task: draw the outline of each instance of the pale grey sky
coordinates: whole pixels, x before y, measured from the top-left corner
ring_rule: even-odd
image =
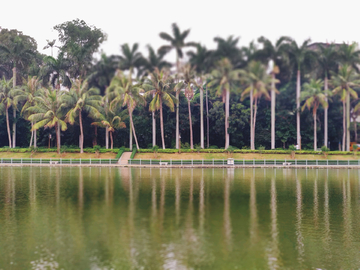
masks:
[[[57,39],[57,32],[52,29],[55,25],[78,18],[83,20],[89,25],[93,25],[101,29],[108,35],[108,39],[100,48],[107,54],[120,54],[119,44],[138,42],[143,53],[147,56],[146,45],[150,43],[155,49],[167,43],[158,37],[161,31],[171,33],[171,23],[176,22],[182,31],[190,27],[191,31],[187,40],[201,43],[209,49],[215,48],[214,37],[219,36],[225,38],[231,35],[240,37],[239,46],[243,46],[263,35],[273,41],[283,35],[288,35],[300,43],[309,37],[314,42],[350,42],[354,41],[360,42],[358,27],[358,11],[360,7],[360,1],[345,0],[341,1],[307,0],[300,1],[282,0],[235,1],[227,0],[216,1],[190,0],[175,1],[155,0],[112,1],[108,0],[96,1],[86,1],[66,0],[56,1],[34,0],[22,0],[18,1],[7,1],[1,4],[0,26],[4,28],[15,29],[35,38],[38,43],[38,49],[41,53],[50,54],[50,49],[43,50],[47,39]]]

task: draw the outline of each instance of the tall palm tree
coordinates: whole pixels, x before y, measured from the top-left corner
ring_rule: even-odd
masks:
[[[189,34],[190,33],[190,29],[188,29],[183,32],[182,33],[176,23],[172,23],[172,28],[173,36],[170,35],[164,32],[162,32],[159,34],[161,38],[171,43],[169,44],[171,45],[165,45],[161,47],[157,50],[161,53],[166,53],[173,49],[177,50],[176,51],[176,61],[177,73],[179,73],[180,69],[179,63],[179,59],[183,57],[183,48],[191,46],[196,46],[196,43],[192,42],[185,42],[185,40]],[[176,92],[176,149],[179,149],[179,92]]]
[[[350,65],[346,64],[340,67],[337,73],[331,71],[332,76],[331,80],[331,84],[333,88],[332,92],[335,94],[340,95],[341,99],[343,103],[343,133],[342,146],[343,144],[342,150],[350,151],[350,130],[349,132],[350,126],[350,96],[356,99],[358,98],[357,92],[352,88],[360,86],[360,81],[359,76],[353,68]],[[346,143],[344,142],[346,137]]]
[[[303,86],[304,90],[301,94],[301,100],[305,100],[305,101],[302,107],[302,112],[306,106],[309,110],[313,107],[312,114],[313,112],[314,130],[314,151],[318,150],[317,149],[317,109],[318,109],[320,105],[324,108],[328,108],[328,104],[327,97],[324,90],[323,89],[324,82],[323,81],[319,79],[320,80],[311,79],[309,83],[305,83]]]
[[[237,44],[239,40],[239,37],[235,38],[232,36],[230,36],[226,39],[219,37],[215,37],[214,40],[217,44],[217,47],[212,56],[213,56],[213,62],[217,62],[224,58],[228,58],[231,63],[235,68],[239,68],[243,66],[242,52],[241,51],[237,46]]]
[[[49,128],[55,128],[56,132],[57,144],[57,151],[60,155],[60,130],[65,131],[67,128],[66,122],[62,119],[66,116],[66,109],[63,102],[63,97],[65,92],[61,90],[54,90],[43,88],[39,92],[38,96],[35,97],[35,105],[31,106],[26,110],[30,115],[27,119],[35,123],[32,128],[32,130],[37,130],[42,127]]]
[[[213,52],[208,50],[204,47],[197,43],[196,49],[197,47],[197,52],[190,51],[186,54],[190,57],[189,61],[197,73],[197,80],[195,80],[197,86],[200,90],[200,142],[201,148],[204,148],[204,108],[203,104],[204,94],[204,82],[205,78],[204,74],[206,74],[210,71],[211,65],[211,59]],[[209,117],[207,113],[207,125],[209,125]],[[209,140],[209,134],[207,134],[207,140]],[[208,107],[208,104],[205,105]],[[209,130],[209,128],[206,129]]]
[[[301,80],[301,72],[306,66],[310,66],[312,62],[315,57],[316,53],[308,48],[309,42],[310,44],[310,39],[306,39],[300,46],[294,40],[289,44],[286,45],[285,49],[290,57],[290,61],[296,67],[297,71],[296,97],[296,106],[297,114],[296,112],[297,126],[297,146],[301,146],[300,122],[300,102]]]
[[[114,110],[120,102],[124,106],[126,106],[129,114],[130,120],[129,148],[132,149],[132,136],[134,136],[135,141],[137,149],[139,149],[139,146],[137,138],[133,121],[133,112],[136,106],[141,103],[145,105],[145,100],[141,93],[145,92],[139,84],[134,84],[130,76],[128,77],[123,74],[121,70],[117,70],[117,71],[111,82],[109,87],[107,90],[107,95],[109,99],[110,103],[110,111]]]
[[[17,36],[14,41],[11,47],[0,43],[0,50],[5,54],[7,59],[12,63],[13,67],[13,88],[15,88],[17,84],[17,66],[24,66],[25,62],[29,62],[31,58],[34,54],[34,50],[28,46],[26,44],[20,36]],[[13,106],[13,118],[14,116],[13,127],[12,146],[16,148],[16,108],[17,107]]]
[[[143,62],[143,57],[141,53],[137,51],[139,46],[138,43],[134,43],[132,47],[130,49],[130,46],[126,43],[122,45],[120,45],[122,54],[123,55],[119,56],[120,62],[119,60],[120,65],[120,69],[125,70],[129,70],[130,77],[131,76],[132,76],[134,68],[135,68],[139,69],[142,65],[144,61]]]
[[[143,85],[144,89],[148,90],[144,95],[145,98],[150,97],[152,99],[149,105],[149,110],[151,111],[160,110],[160,128],[161,130],[162,146],[165,150],[164,130],[163,117],[163,104],[170,108],[171,111],[174,111],[174,102],[175,98],[171,92],[173,91],[178,92],[182,88],[183,84],[182,82],[175,84],[174,82],[174,78],[170,76],[166,70],[159,71],[156,67],[153,73],[151,73],[149,78],[148,78]]]
[[[99,89],[95,88],[89,88],[87,80],[83,81],[76,79],[71,88],[69,92],[63,97],[64,103],[70,110],[67,112],[65,121],[70,123],[72,126],[75,122],[75,120],[78,116],[79,121],[80,131],[80,153],[83,153],[84,136],[83,125],[82,113],[86,113],[92,118],[94,119],[100,116],[99,110],[101,99],[100,93]]]
[[[193,132],[192,125],[191,106],[191,100],[192,100],[194,96],[193,85],[196,84],[195,77],[195,70],[190,65],[186,65],[183,69],[183,78],[185,86],[185,96],[188,102],[189,125],[190,127],[190,148],[193,149]],[[202,147],[203,149],[203,144]]]
[[[100,118],[96,121],[91,124],[92,125],[102,127],[107,127],[109,131],[111,144],[111,149],[113,149],[113,133],[114,133],[116,129],[125,128],[126,128],[126,126],[122,119],[120,115],[121,113],[117,111],[119,110],[113,111],[107,110],[106,113],[103,109],[101,112]]]
[[[289,43],[292,40],[288,37],[284,36],[279,38],[274,44],[268,39],[262,36],[257,41],[263,45],[263,47],[261,50],[257,51],[256,55],[259,59],[264,60],[269,63],[270,73],[272,77],[271,94],[271,149],[275,149],[275,109],[276,99],[275,82],[276,76],[279,72],[279,66],[284,60],[285,55],[284,50],[285,49],[284,45]]]
[[[222,97],[222,100],[225,105],[225,149],[229,148],[230,138],[228,131],[229,127],[230,93],[231,88],[233,88],[235,82],[239,81],[239,74],[240,70],[234,69],[229,59],[225,58],[218,62],[217,66],[218,67],[211,72],[211,79],[207,86],[210,87],[216,87],[216,94]]]
[[[3,113],[5,112],[6,118],[6,123],[8,136],[9,144],[9,148],[12,148],[11,134],[9,120],[9,115],[8,111],[9,109],[13,104],[13,100],[11,95],[12,85],[12,79],[8,80],[6,80],[3,76],[3,78],[0,82],[0,112]]]
[[[322,44],[318,45],[317,62],[319,66],[324,77],[324,87],[325,95],[329,94],[328,93],[328,83],[330,72],[331,70],[335,71],[337,67],[337,61],[339,57],[338,50],[336,49],[334,44],[333,43],[329,45],[324,45]],[[328,144],[328,106],[324,107],[324,145],[327,146]]]
[[[35,76],[31,77],[30,75],[27,79],[28,80],[23,79],[22,91],[15,97],[16,101],[16,103],[20,102],[24,102],[21,112],[25,117],[27,119],[29,115],[26,111],[28,108],[35,105],[35,97],[37,94],[41,86],[40,79]],[[32,145],[32,142],[34,142],[34,146],[36,149],[37,145],[37,138],[36,134],[37,134],[36,130],[32,130],[34,123],[35,122],[31,122],[31,135],[29,147],[33,146]]]
[[[358,50],[358,44],[354,42],[355,43],[349,44],[351,45],[343,43],[338,50],[338,53],[339,61],[342,65],[346,64],[352,67],[355,71],[359,72],[360,71],[358,67],[360,63],[360,50]]]
[[[53,47],[57,47],[60,48],[57,46],[55,46],[56,40],[57,39],[50,40],[46,39],[47,43],[48,44],[44,46],[43,50],[50,48],[51,48],[51,57],[53,57]]]
[[[270,92],[273,84],[279,82],[270,75],[266,73],[266,67],[257,61],[250,62],[247,70],[242,70],[241,72],[243,79],[246,83],[247,87],[241,95],[243,100],[246,96],[250,96],[251,116],[250,123],[250,138],[251,150],[255,150],[255,129],[257,113],[257,108],[258,100],[263,96],[270,100],[269,90]],[[273,91],[278,92],[274,88]]]

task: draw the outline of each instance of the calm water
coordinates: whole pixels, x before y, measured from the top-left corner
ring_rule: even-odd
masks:
[[[277,169],[161,169],[96,168],[0,168],[0,269],[360,269],[360,183],[360,170],[311,170]]]

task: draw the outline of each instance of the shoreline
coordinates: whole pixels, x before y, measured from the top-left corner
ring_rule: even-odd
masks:
[[[230,169],[253,168],[266,168],[289,169],[360,169],[360,165],[259,165],[203,165],[199,164],[195,165],[145,165],[115,164],[22,164],[0,163],[0,167],[101,167],[138,168],[158,168],[162,169],[175,168],[193,169],[194,168],[225,168]]]

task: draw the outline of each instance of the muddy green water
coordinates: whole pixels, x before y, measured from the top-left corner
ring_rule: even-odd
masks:
[[[42,167],[10,168],[0,167],[0,269],[360,269],[360,170],[236,169],[140,169],[118,168],[72,168]]]

